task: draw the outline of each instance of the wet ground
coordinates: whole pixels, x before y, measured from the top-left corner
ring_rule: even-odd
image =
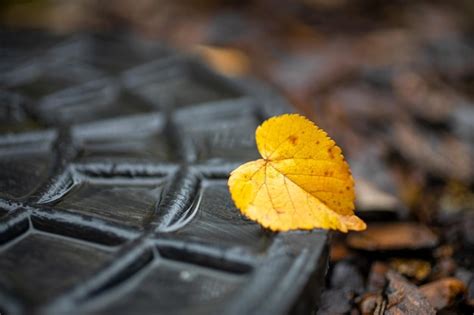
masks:
[[[347,235],[333,234],[331,246],[331,262],[319,314],[405,313],[428,314],[438,311],[445,314],[474,312],[474,70],[474,5],[469,1],[422,1],[414,3],[406,1],[298,1],[284,4],[279,1],[242,2],[224,1],[187,1],[178,3],[138,0],[131,5],[128,1],[115,1],[110,5],[91,1],[78,1],[34,10],[26,4],[3,6],[3,22],[11,27],[35,27],[65,33],[81,30],[131,31],[153,39],[164,40],[174,47],[200,55],[219,71],[230,76],[256,76],[268,82],[288,97],[297,109],[308,116],[329,133],[343,149],[356,179],[358,214],[368,222],[368,231]]]

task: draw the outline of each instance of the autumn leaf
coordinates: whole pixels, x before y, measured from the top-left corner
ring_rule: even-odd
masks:
[[[262,158],[242,165],[232,172],[228,182],[233,201],[245,216],[274,231],[321,228],[339,230],[345,232],[349,230],[365,230],[366,224],[354,214],[354,182],[348,165],[342,155],[342,151],[326,133],[306,118],[297,114],[287,114],[267,119],[256,131],[257,146]]]

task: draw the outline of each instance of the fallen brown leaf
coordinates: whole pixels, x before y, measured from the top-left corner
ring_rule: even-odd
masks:
[[[410,249],[410,250],[434,247],[438,242],[438,237],[428,228],[424,225],[411,222],[401,222],[397,223],[388,223],[370,224],[367,230],[356,234],[349,234],[347,243],[351,248],[371,251],[384,250],[397,250]]]
[[[437,314],[422,292],[415,286],[409,282],[401,275],[393,271],[389,271],[387,274],[388,283],[387,292],[387,298],[388,302],[385,314],[391,315],[412,314],[426,315],[429,314]]]
[[[420,286],[420,290],[427,298],[431,304],[436,310],[440,310],[448,306],[451,306],[457,299],[465,294],[467,289],[463,282],[458,279],[450,277],[442,279]]]

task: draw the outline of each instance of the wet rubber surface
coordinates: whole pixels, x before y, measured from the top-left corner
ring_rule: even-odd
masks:
[[[244,218],[232,203],[227,187],[228,173],[238,165],[257,157],[254,139],[255,128],[266,118],[291,110],[286,103],[271,90],[252,80],[231,80],[214,73],[193,58],[181,55],[158,44],[140,41],[129,36],[79,35],[68,38],[57,38],[46,35],[3,32],[0,56],[0,314],[59,313],[136,314],[284,314],[291,310],[299,314],[313,309],[324,281],[327,261],[327,233],[322,231],[281,233],[273,233]]]

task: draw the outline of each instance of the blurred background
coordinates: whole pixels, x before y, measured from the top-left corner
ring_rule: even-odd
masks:
[[[136,0],[132,1],[64,0],[3,0],[0,5],[0,23],[4,30],[43,30],[62,35],[88,31],[132,33],[145,38],[162,42],[174,48],[198,55],[218,71],[228,76],[257,77],[273,86],[289,99],[295,108],[309,117],[330,134],[342,148],[349,161],[357,183],[357,208],[361,216],[369,221],[369,229],[366,234],[335,238],[332,247],[332,262],[327,291],[323,299],[338,298],[347,312],[366,289],[361,283],[369,281],[376,258],[363,258],[356,252],[361,250],[375,255],[381,251],[427,248],[430,238],[407,232],[420,231],[427,227],[436,232],[435,249],[428,255],[411,252],[401,261],[389,255],[385,262],[418,284],[454,275],[467,285],[467,304],[474,305],[473,255],[474,241],[474,158],[474,2],[469,0],[451,1],[306,0],[290,1],[265,0],[259,1],[178,1]],[[390,225],[391,230],[377,228],[381,223]],[[343,285],[335,277],[349,280]]]

